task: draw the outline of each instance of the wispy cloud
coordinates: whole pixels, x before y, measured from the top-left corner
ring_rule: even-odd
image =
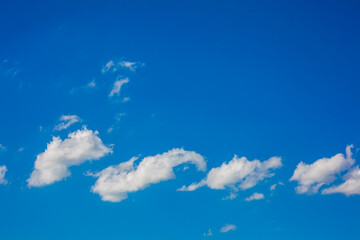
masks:
[[[69,93],[71,95],[84,90],[91,89],[95,88],[96,86],[96,82],[94,78],[93,80],[92,80],[86,84],[82,86],[78,87],[75,87],[70,90]]]
[[[221,199],[224,200],[232,200],[236,198],[237,198],[237,194],[236,194],[232,192],[229,194],[229,195]]]
[[[118,126],[119,128],[119,124],[122,119],[128,114],[124,113],[117,113],[115,116],[115,120],[113,124],[112,123],[111,128],[110,126],[107,130],[108,133],[114,132],[112,131],[117,128]]]
[[[278,185],[284,186],[283,185],[285,184],[283,182],[279,181],[280,182],[271,185],[270,188],[271,191],[274,191]]]
[[[109,92],[109,97],[113,97],[115,95],[119,96],[120,95],[120,91],[122,86],[123,85],[129,82],[129,79],[128,78],[124,78],[122,79],[116,80],[113,85],[113,87],[110,93]]]
[[[2,151],[6,151],[7,149],[7,147],[3,146],[5,145],[0,144],[0,153]]]
[[[210,228],[207,233],[204,233],[204,237],[208,237],[213,235],[212,231]]]
[[[94,79],[88,83],[87,86],[87,87],[92,88],[94,88],[96,85],[95,79]]]
[[[224,225],[221,229],[220,232],[224,233],[228,233],[227,232],[236,230],[238,228],[233,224],[228,224]]]
[[[11,61],[7,59],[6,59],[0,62],[0,74],[4,76],[4,77],[13,78],[19,74],[21,70],[20,70],[18,66],[18,62],[14,61]]]
[[[60,123],[54,127],[55,132],[56,131],[60,131],[66,129],[72,125],[73,124],[77,122],[81,122],[81,119],[76,115],[62,115],[60,118]]]
[[[0,166],[0,184],[5,185],[7,184],[7,180],[5,179],[5,175],[7,171],[7,167],[4,165],[2,166]]]
[[[123,69],[127,69],[134,72],[138,68],[143,66],[146,64],[139,62],[135,62],[124,60],[123,60],[116,62],[112,60],[109,60],[106,64],[105,63],[101,69],[101,72],[104,73],[112,72],[116,72],[123,68]]]
[[[112,68],[114,71],[114,66],[115,66],[114,62],[111,60],[109,61],[102,67],[101,72],[104,73],[105,73],[111,70]],[[115,70],[116,72],[116,69]]]
[[[131,100],[130,99],[129,97],[125,97],[124,96],[123,101],[125,103]]]

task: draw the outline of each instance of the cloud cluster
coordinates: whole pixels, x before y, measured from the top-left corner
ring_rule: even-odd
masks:
[[[227,224],[225,225],[221,228],[220,232],[225,233],[227,232],[236,230],[238,228],[234,225],[232,224]]]
[[[351,149],[354,145],[350,145],[346,147],[346,157],[344,154],[340,153],[330,158],[322,158],[318,160],[311,164],[307,164],[300,162],[297,166],[290,181],[298,181],[298,186],[296,187],[296,191],[298,194],[311,193],[317,193],[320,187],[324,185],[329,184],[336,180],[339,175],[346,170],[348,170],[351,168],[355,161],[352,157]],[[329,193],[336,190],[332,188],[324,192]],[[353,179],[350,175],[348,179]]]
[[[184,186],[177,190],[182,191],[193,191],[202,186],[207,186],[212,189],[222,189],[229,188],[237,190],[238,189],[245,190],[253,187],[260,181],[266,178],[274,176],[273,170],[280,168],[282,165],[282,161],[280,157],[272,157],[266,161],[260,162],[259,160],[255,160],[251,161],[244,157],[239,158],[235,155],[233,159],[228,163],[224,163],[219,167],[211,169],[206,178],[205,178],[198,183],[194,183],[188,186]]]
[[[5,175],[7,171],[7,167],[4,165],[2,166],[0,166],[0,184],[6,185],[7,184],[7,180],[5,179]]]
[[[66,129],[72,125],[73,124],[77,122],[81,122],[81,120],[78,116],[74,115],[62,115],[60,118],[60,123],[54,127],[55,132],[56,131],[60,131]]]
[[[250,201],[264,199],[264,197],[265,199],[264,194],[255,192],[255,193],[250,196],[246,198],[245,197],[245,201]]]
[[[70,172],[68,168],[71,166],[78,165],[90,160],[95,160],[99,159],[107,154],[112,152],[112,150],[104,145],[98,135],[97,131],[88,130],[85,126],[83,129],[69,134],[67,138],[63,141],[58,137],[53,137],[52,141],[47,144],[47,148],[44,152],[39,154],[36,159],[34,169],[30,177],[27,181],[29,187],[38,187],[51,184],[70,176]]]
[[[92,192],[99,194],[104,201],[119,202],[127,198],[128,193],[144,189],[150,185],[171,179],[175,177],[173,170],[173,168],[181,164],[189,162],[196,165],[197,169],[201,171],[206,171],[206,163],[201,155],[192,151],[186,151],[183,149],[173,149],[167,152],[153,156],[146,157],[140,162],[138,166],[134,166],[134,162],[138,159],[135,157],[131,158],[129,161],[118,164],[120,165],[111,166],[98,173],[92,174],[93,176],[98,177],[97,181],[92,187]]]
[[[120,79],[119,78],[114,82],[113,87],[110,93],[109,92],[109,97],[113,97],[115,95],[119,96],[122,85],[123,85],[129,82],[129,79],[128,78],[124,78]]]

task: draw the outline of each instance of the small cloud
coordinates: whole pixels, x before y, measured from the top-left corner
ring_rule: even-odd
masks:
[[[21,152],[25,149],[22,147],[18,149],[18,152]]]
[[[115,129],[119,127],[120,120],[126,116],[128,114],[124,113],[117,113],[115,116],[115,120],[111,127],[108,128],[107,131],[109,133],[113,132]]]
[[[212,236],[213,234],[210,228],[207,233],[204,233],[204,237]]]
[[[283,185],[285,184],[281,182],[277,182],[279,183],[276,183],[270,186],[270,190],[273,191],[275,190],[278,185]]]
[[[139,67],[144,66],[144,64],[139,62],[122,61],[121,61],[117,64],[119,64],[119,66],[129,69],[130,71],[134,71]]]
[[[86,84],[81,86],[72,88],[69,92],[70,95],[72,95],[84,90],[92,89],[96,87],[96,82],[94,78],[93,80],[92,80]]]
[[[6,151],[7,149],[4,145],[0,144],[0,151]]]
[[[115,81],[112,89],[110,93],[109,92],[109,97],[113,97],[115,95],[119,96],[122,85],[128,83],[129,81],[129,79],[127,78],[122,78],[124,79],[120,79]]]
[[[221,199],[224,200],[232,200],[236,198],[237,196],[237,194],[236,194],[232,192],[231,191],[230,195],[229,195]]]
[[[87,87],[92,88],[94,88],[96,85],[95,79],[94,79],[88,83],[87,86]]]
[[[5,185],[8,183],[6,179],[5,180],[5,175],[7,171],[7,167],[4,165],[2,166],[0,166],[0,184]]]
[[[109,61],[102,67],[101,72],[104,73],[108,72],[109,71],[114,67],[114,62],[111,60]]]
[[[103,74],[109,72],[115,72],[119,70],[119,68],[125,68],[129,70],[134,72],[138,68],[143,66],[146,64],[139,62],[133,62],[125,60],[120,61],[118,62],[114,62],[113,60],[110,60],[102,67],[101,71]]]
[[[227,224],[221,228],[220,232],[225,233],[227,232],[236,230],[237,228],[235,225],[231,224]]]
[[[125,97],[124,96],[123,101],[125,103],[131,100],[130,99],[129,97]]]
[[[73,124],[77,122],[81,122],[81,120],[78,116],[74,115],[62,115],[60,118],[61,123],[60,123],[54,127],[54,131],[60,131],[66,129],[72,125]]]
[[[265,198],[263,194],[261,193],[259,193],[255,192],[254,194],[247,198],[245,198],[245,201],[247,201],[260,200]]]
[[[13,78],[17,76],[21,71],[22,70],[18,68],[18,63],[15,61],[11,61],[7,59],[6,59],[1,62],[0,63],[0,74],[4,76],[5,77],[9,78]]]

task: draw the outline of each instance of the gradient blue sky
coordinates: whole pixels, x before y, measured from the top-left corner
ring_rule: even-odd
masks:
[[[70,1],[46,3],[39,1],[0,1],[0,107],[0,166],[6,166],[5,182],[0,185],[0,238],[6,240],[84,239],[88,240],[183,239],[287,239],[360,239],[360,195],[308,193],[300,195],[295,189],[298,183],[290,180],[299,162],[310,164],[324,157],[329,158],[344,151],[347,145],[353,144],[353,159],[357,161],[347,170],[337,174],[335,180],[320,189],[341,184],[347,173],[355,169],[360,162],[360,107],[360,4],[356,1]],[[201,154],[207,162],[207,172],[199,172],[191,165],[183,172],[184,164],[174,168],[176,179],[170,179],[129,194],[122,202],[108,202],[90,191],[97,179],[86,175],[87,171],[96,172],[128,160],[134,156],[146,157],[164,153],[174,148],[181,148]],[[47,186],[29,188],[27,183],[38,155],[44,151],[54,135],[63,139],[84,126],[98,133],[103,144],[113,149],[113,153],[94,161],[70,167],[71,176]],[[211,169],[231,160],[234,154],[264,161],[273,156],[281,156],[283,166],[275,171],[275,175],[258,182],[253,188],[236,191],[237,199],[223,200],[232,190],[216,190],[206,187],[189,192],[175,191],[182,186],[201,181]],[[111,60],[137,62],[136,72],[123,67],[114,72],[101,73],[102,67]],[[82,120],[61,131],[53,131],[62,115],[76,115]],[[127,77],[130,81],[122,86],[119,96],[108,97],[117,76]],[[256,201],[243,201],[255,192],[264,194],[264,198]],[[234,224],[236,229],[225,233],[219,231],[225,224]],[[271,184],[284,183],[270,191]],[[213,236],[204,236],[211,229]],[[96,86],[87,86],[93,80]]]

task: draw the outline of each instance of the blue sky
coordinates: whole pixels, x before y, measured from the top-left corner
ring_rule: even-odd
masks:
[[[0,10],[0,97],[1,107],[0,132],[0,238],[9,240],[38,239],[108,239],[164,239],[355,239],[359,237],[360,214],[360,134],[359,119],[360,59],[359,2],[353,1],[143,1],[40,2],[3,1]]]

